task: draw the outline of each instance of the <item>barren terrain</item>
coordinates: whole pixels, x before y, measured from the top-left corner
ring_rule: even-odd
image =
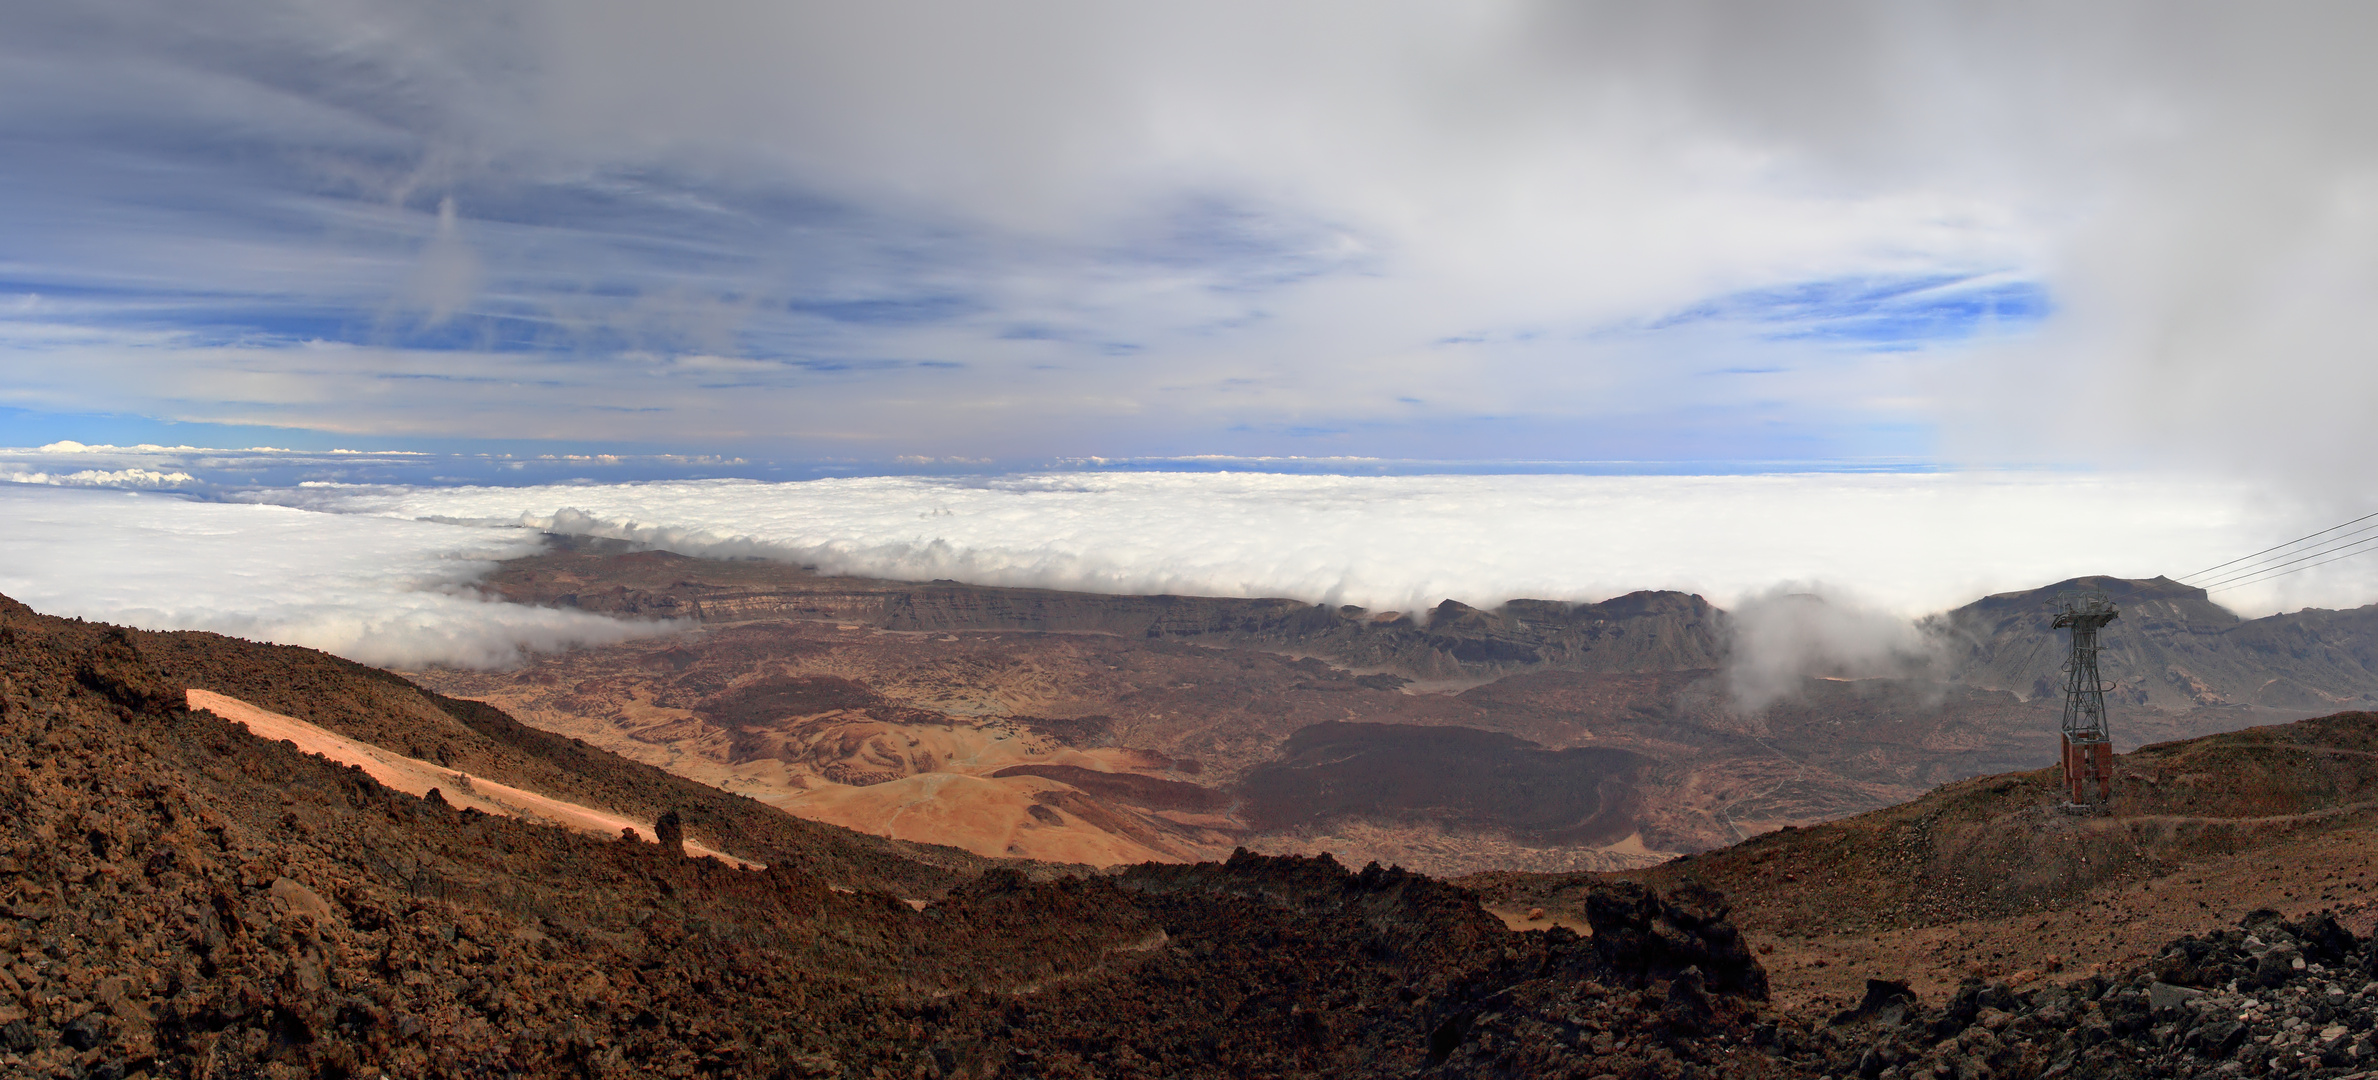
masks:
[[[1845,1077],[2363,1076],[2378,1053],[2378,941],[2366,941],[2378,868],[2378,715],[2354,713],[2146,747],[2118,758],[2115,802],[2100,813],[2069,812],[2045,769],[1956,781],[1902,804],[1617,874],[1494,872],[1448,885],[1400,870],[1243,853],[1195,865],[1148,863],[1106,871],[994,860],[804,821],[322,654],[198,634],[149,634],[39,616],[0,601],[0,1071],[69,1076],[1018,1076]],[[1454,813],[1497,813],[1521,834],[1603,840],[1624,803],[1570,804],[1546,821],[1411,772],[1421,761],[1484,757],[1521,786],[1576,768],[1607,779],[1638,764],[1459,725],[1411,725],[1347,748],[1361,724],[1323,723],[1292,733],[1284,757],[1244,771],[1239,796],[1270,814],[1264,770],[1294,769],[1318,782],[1308,799],[1373,804],[1416,790]],[[1045,762],[1020,773],[1149,802],[1186,800],[1138,759],[1129,769]],[[611,824],[644,831],[655,810],[758,869],[619,838]],[[408,794],[407,786],[460,777],[518,817]],[[762,682],[750,701],[851,688]],[[1339,772],[1348,755],[1381,757],[1379,771]],[[1051,721],[1051,747],[1083,731]]]
[[[980,855],[1108,865],[1218,858],[1237,848],[1397,864],[1429,872],[1617,870],[1896,803],[1955,779],[2030,767],[2054,757],[2055,702],[1956,676],[2028,678],[2030,599],[1993,598],[1950,617],[1971,657],[1894,678],[1806,678],[1799,692],[1753,712],[1735,706],[1724,669],[1726,615],[1695,597],[1647,592],[1591,606],[1519,602],[1488,612],[1449,603],[1422,615],[1319,608],[1283,600],[1108,596],[830,577],[778,563],[694,559],[583,539],[505,566],[487,588],[511,600],[680,619],[680,634],[540,659],[515,672],[411,672],[440,693],[492,703],[539,727],[813,819],[894,838],[955,845]],[[2115,726],[2122,747],[2307,715],[2212,696],[2127,707]],[[2158,599],[2165,586],[2133,582],[2140,633],[2182,639],[2201,668],[2236,683],[2244,668],[2201,661],[2222,628],[2170,630],[2171,619],[2214,619],[2210,605]],[[2351,688],[2336,662],[2309,680]]]
[[[1856,1002],[1868,978],[1902,979],[1928,1000],[1973,977],[2044,985],[2145,965],[2175,936],[2267,909],[2295,919],[2326,909],[2361,934],[2378,921],[2378,714],[2352,713],[2144,748],[2117,758],[2116,799],[2101,813],[2076,813],[2063,808],[2059,773],[2043,770],[1960,781],[1901,805],[1820,826],[1782,831],[1629,875],[1663,887],[1692,881],[1725,891],[1770,973],[1779,1003],[1840,1008]],[[1462,879],[1498,910],[1544,909],[1548,916],[1575,918],[1603,878],[1489,873]]]
[[[1702,901],[1629,892],[1630,906],[1597,917],[1595,936],[1513,933],[1460,890],[1408,872],[1241,854],[1224,863],[1142,865],[1105,877],[1016,868],[798,821],[319,654],[198,634],[149,634],[38,615],[0,597],[0,1074],[45,1077],[630,1077],[1076,1077],[1664,1075],[1726,1063],[1729,1076],[1806,1076],[1748,1048],[1763,983],[1756,963]],[[412,795],[373,775],[454,775],[394,759],[355,733],[390,721],[376,707],[426,722],[437,713],[462,725],[424,732],[449,759],[470,758],[509,779],[576,777],[596,805],[658,804],[767,861],[764,870]],[[289,711],[286,722],[202,692],[242,721],[184,707],[190,682],[239,685]],[[295,738],[360,759],[350,764],[299,749]]]

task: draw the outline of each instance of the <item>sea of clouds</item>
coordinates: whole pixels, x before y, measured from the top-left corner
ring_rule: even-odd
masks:
[[[259,493],[258,497],[334,512],[630,539],[691,555],[775,558],[847,574],[1121,593],[1276,596],[1380,610],[1421,610],[1449,598],[1484,607],[1515,597],[1591,601],[1638,589],[1682,589],[1728,605],[1788,582],[1813,583],[1907,616],[2086,573],[2174,577],[2264,545],[2269,523],[2240,489],[2051,474],[1808,474],[1725,476],[1308,476],[1250,473],[1065,473],[972,478],[872,477],[781,483],[729,480],[523,487],[381,488],[312,487]]]
[[[320,513],[273,505],[206,502],[170,494],[0,483],[0,593],[48,614],[83,617],[156,630],[207,630],[250,639],[309,646],[377,666],[414,669],[433,664],[478,667],[508,667],[530,652],[609,643],[668,630],[664,624],[626,622],[583,613],[492,602],[468,587],[502,560],[538,551],[542,541],[534,533]]]
[[[1726,476],[1368,476],[1195,473],[1048,472],[980,477],[872,477],[785,482],[704,480],[501,487],[315,484],[215,491],[207,498],[39,484],[0,484],[0,590],[43,610],[157,628],[195,628],[313,646],[374,664],[502,666],[530,653],[669,629],[486,601],[468,587],[499,560],[536,551],[543,532],[622,538],[695,556],[771,558],[845,574],[1123,593],[1271,596],[1415,612],[1449,598],[1484,608],[1514,597],[1591,601],[1643,588],[1694,591],[1738,614],[1745,697],[1754,699],[1804,671],[1885,669],[1923,650],[1911,620],[1986,595],[2094,573],[2177,577],[2327,524],[2321,508],[2272,504],[2264,491],[2188,481],[2038,473],[1841,473]],[[2354,606],[2378,597],[2378,560],[2354,561],[2216,597],[2247,615],[2306,605]]]

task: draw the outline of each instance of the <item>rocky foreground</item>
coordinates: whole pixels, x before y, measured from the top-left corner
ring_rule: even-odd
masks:
[[[36,1077],[1024,1077],[1325,1076],[1524,1077],[1975,1077],[2356,1076],[2372,1060],[2378,950],[2332,918],[2257,914],[2236,928],[2176,940],[2147,966],[2065,982],[1971,983],[1927,1000],[1884,978],[1851,1010],[1782,1011],[1727,899],[1694,883],[1576,879],[1588,934],[1510,930],[1468,890],[1406,871],[1240,853],[1227,861],[1054,875],[795,821],[456,702],[309,653],[194,635],[152,635],[42,616],[0,598],[0,1075]],[[193,672],[232,692],[347,702],[350,734],[382,721],[361,703],[424,711],[404,728],[443,732],[421,751],[524,785],[543,775],[586,803],[682,820],[768,868],[743,871],[666,846],[452,808],[181,705]]]
[[[1792,1062],[1829,1073],[1892,1080],[1998,1077],[2148,1078],[2253,1076],[2360,1077],[2378,1076],[2378,939],[2360,940],[2326,914],[2292,923],[2268,911],[2254,914],[2241,927],[2176,940],[2150,969],[2110,980],[2098,975],[2026,992],[1975,980],[1931,1008],[1914,1000],[1904,983],[1873,979],[1861,1005],[1817,1023],[1781,1023],[1757,1030],[1758,1042]]]
[[[885,842],[824,829],[740,836],[768,869],[748,872],[642,841],[584,835],[394,792],[363,774],[185,707],[136,632],[40,616],[0,600],[0,1075],[41,1077],[1020,1076],[1792,1075],[1750,1044],[1765,980],[1715,895],[1615,886],[1599,900],[1595,935],[1511,932],[1464,890],[1400,870],[1347,870],[1331,860],[1257,857],[1038,881],[1008,867],[897,867]],[[314,665],[316,693],[342,693],[335,668]]]

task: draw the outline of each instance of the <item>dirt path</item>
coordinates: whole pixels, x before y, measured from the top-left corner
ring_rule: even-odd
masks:
[[[202,709],[245,727],[262,739],[292,742],[303,752],[321,755],[341,764],[357,766],[383,785],[420,797],[433,789],[457,808],[475,808],[483,812],[540,821],[608,837],[619,837],[624,830],[647,842],[657,842],[650,824],[636,822],[611,812],[575,804],[405,756],[334,733],[300,719],[264,710],[238,699],[200,689],[188,689],[185,694],[189,708]],[[732,865],[759,870],[764,866],[687,840],[684,850],[693,857],[715,856]]]

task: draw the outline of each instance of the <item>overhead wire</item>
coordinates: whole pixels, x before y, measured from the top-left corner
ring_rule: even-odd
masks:
[[[2209,589],[2218,585],[2224,585],[2330,553],[2360,546],[2378,541],[2378,535],[2350,542],[2341,542],[2352,536],[2378,528],[2374,526],[2346,536],[2337,538],[2311,550],[2296,553],[2294,558],[2244,568],[2231,572],[2213,580],[2202,582],[2198,586]]]
[[[2378,517],[2378,513],[2374,513],[2268,548],[2182,576],[2179,580],[2184,582],[2245,561],[2293,547],[2306,541]],[[2356,534],[2369,530],[2357,530]]]
[[[2252,577],[2207,587],[2205,591],[2209,593],[2267,581],[2297,573],[2340,560],[2370,553],[2378,548],[2362,547],[2363,544],[2378,543],[2378,536],[2351,546],[2361,549],[2343,551],[2328,558],[2291,569],[2282,570],[2259,577]]]
[[[2184,583],[2197,578],[2197,587],[2211,593],[2263,582],[2378,550],[2378,535],[2352,539],[2378,530],[2378,524],[2368,525],[2341,536],[2329,536],[2339,530],[2378,518],[2378,513],[2372,513],[2260,551],[2209,567],[2180,579]],[[2326,536],[2309,550],[2302,550],[2298,545]],[[2292,557],[2272,561],[2266,557],[2275,553]]]

